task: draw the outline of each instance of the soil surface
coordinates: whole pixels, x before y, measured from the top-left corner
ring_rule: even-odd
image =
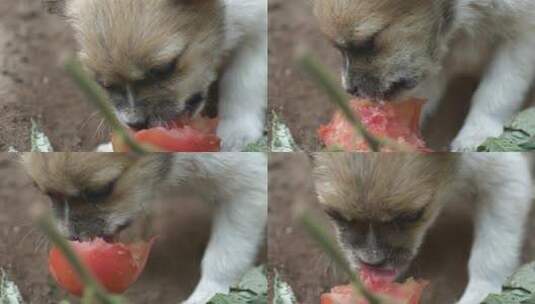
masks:
[[[319,303],[320,294],[327,291],[333,286],[347,283],[346,279],[336,274],[329,260],[315,245],[301,228],[293,219],[293,211],[298,207],[313,210],[326,223],[325,216],[319,212],[318,204],[312,188],[311,173],[308,157],[304,154],[297,153],[293,154],[273,153],[270,160],[269,169],[270,196],[268,242],[268,256],[270,267],[276,269],[293,288],[300,303],[312,304]],[[470,250],[472,234],[471,210],[465,200],[448,204],[426,237],[420,253],[411,265],[406,275],[428,280],[432,283],[425,291],[421,303],[447,304],[456,302],[461,295],[467,281],[467,261]],[[527,262],[535,259],[535,238],[528,232],[529,239],[525,240],[522,261]],[[535,210],[532,211],[527,231],[535,231]]]
[[[211,225],[211,208],[197,197],[181,196],[179,205],[177,199],[165,199],[155,205],[154,216],[138,222],[138,225],[128,229],[122,237],[127,239],[138,238],[142,235],[158,235],[157,240],[149,258],[147,266],[140,278],[125,294],[130,303],[178,303],[191,293],[199,278],[201,260],[209,236]],[[49,245],[42,234],[32,224],[29,211],[36,205],[48,205],[48,199],[37,190],[16,161],[17,153],[0,153],[0,266],[6,270],[9,276],[19,286],[26,304],[48,304],[57,303],[66,298],[72,303],[78,303],[78,300],[71,297],[57,287],[48,272],[47,261]],[[259,262],[265,262],[265,252],[262,252]]]
[[[269,0],[269,38],[269,103],[270,109],[278,113],[288,125],[298,145],[305,151],[320,151],[322,147],[317,139],[316,132],[320,125],[328,122],[332,116],[335,108],[330,103],[324,92],[320,91],[295,64],[297,50],[307,50],[329,69],[335,77],[339,80],[341,56],[322,35],[319,30],[308,0]],[[471,95],[477,84],[477,80],[468,78],[458,78],[451,84],[441,105],[422,128],[422,133],[430,148],[437,150],[446,150],[460,128],[469,106]],[[535,102],[535,98],[527,99]]]
[[[99,116],[90,117],[94,111],[86,102],[77,88],[65,72],[63,66],[66,60],[75,55],[75,46],[69,26],[61,17],[46,13],[39,0],[21,0],[17,1],[0,1],[0,151],[5,151],[11,146],[20,151],[30,151],[30,133],[31,119],[35,120],[49,137],[56,151],[92,151],[100,141],[106,140],[101,136],[97,136],[97,127],[100,121]]]

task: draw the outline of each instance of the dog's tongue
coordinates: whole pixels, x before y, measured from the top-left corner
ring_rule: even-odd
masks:
[[[376,290],[382,286],[392,283],[395,279],[397,275],[397,271],[393,270],[373,267],[363,265],[360,270],[360,277],[365,286],[372,290]]]

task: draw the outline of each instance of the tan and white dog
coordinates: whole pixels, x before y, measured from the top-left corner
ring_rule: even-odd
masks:
[[[253,263],[260,245],[264,239],[267,216],[267,167],[265,155],[260,153],[176,154],[153,153],[145,156],[135,156],[118,153],[25,153],[23,157],[23,165],[41,191],[49,196],[61,230],[67,238],[83,240],[94,237],[113,238],[132,223],[143,211],[150,208],[148,204],[159,193],[168,189],[192,192],[199,195],[214,205],[214,220],[211,237],[202,261],[201,278],[192,295],[183,304],[204,304],[218,292],[226,293]]]
[[[316,189],[321,203],[334,224],[340,245],[352,265],[358,269],[365,268],[381,276],[397,277],[404,272],[418,252],[427,232],[441,212],[442,208],[450,202],[461,201],[474,205],[474,220],[475,224],[474,239],[468,266],[469,282],[458,304],[478,304],[490,293],[499,292],[506,278],[513,273],[518,265],[525,232],[525,227],[533,197],[533,187],[527,156],[519,153],[457,153],[424,155],[411,153],[386,154],[376,153],[361,154],[341,153],[317,153],[315,159]]]
[[[481,81],[472,99],[472,105],[463,127],[450,146],[455,151],[473,150],[488,137],[500,135],[504,124],[520,109],[535,78],[535,2],[529,0],[312,0],[322,30],[343,55],[345,61],[342,73],[343,84],[347,91],[353,95],[372,99],[384,99],[395,100],[410,96],[425,98],[429,100],[424,109],[424,119],[436,109],[450,80],[461,73],[481,77]]]
[[[47,0],[43,0],[49,10],[66,16],[74,29],[79,46],[79,57],[86,68],[109,93],[111,101],[120,120],[133,129],[144,129],[165,124],[180,117],[198,115],[204,107],[209,89],[214,83],[218,83],[219,112],[220,122],[217,132],[222,139],[222,150],[227,151],[240,151],[249,143],[256,141],[263,133],[267,95],[267,0]]]

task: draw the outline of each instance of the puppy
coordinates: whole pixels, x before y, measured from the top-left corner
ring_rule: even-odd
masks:
[[[424,112],[424,119],[436,109],[451,78],[460,74],[466,74],[481,77],[481,81],[472,99],[472,105],[464,125],[450,147],[456,151],[473,150],[487,138],[501,134],[504,125],[521,106],[535,77],[535,2],[527,0],[412,0],[405,1],[391,0],[314,0],[314,12],[319,19],[321,28],[336,48],[340,50],[344,58],[342,77],[344,87],[351,94],[365,98],[394,100],[414,96],[428,99]]]
[[[65,15],[73,26],[80,49],[79,56],[85,67],[107,91],[118,118],[132,129],[138,130],[166,124],[179,118],[195,117],[203,110],[209,89],[214,83],[218,83],[219,111],[220,124],[217,133],[222,139],[222,150],[227,151],[239,151],[262,136],[267,96],[267,0],[150,0],[44,0],[48,10]]]
[[[479,303],[490,293],[499,291],[503,282],[517,268],[524,234],[524,229],[532,199],[532,184],[528,162],[524,155],[517,153],[484,154],[480,153],[422,155],[418,154],[374,154],[322,153],[315,156],[315,183],[319,200],[332,220],[340,246],[355,269],[366,269],[379,276],[395,278],[403,272],[417,254],[427,232],[448,201],[462,200],[475,204],[475,226],[474,241],[468,266],[469,283],[458,303],[467,304]],[[466,197],[473,197],[473,203]]]
[[[23,155],[23,165],[38,187],[49,196],[62,233],[70,239],[83,240],[95,237],[113,238],[137,218],[156,194],[166,189],[193,191],[215,205],[215,217],[212,234],[202,261],[201,279],[191,296],[183,304],[204,304],[218,292],[227,293],[229,289],[253,263],[259,246],[263,238],[267,215],[267,168],[265,155],[258,153],[182,154],[152,154],[138,157],[115,153],[28,153]]]

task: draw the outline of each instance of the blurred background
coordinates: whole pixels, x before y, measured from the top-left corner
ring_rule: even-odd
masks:
[[[62,17],[48,14],[43,8],[40,0],[19,0],[15,1],[0,1],[0,151],[7,151],[10,146],[19,151],[30,151],[30,137],[31,119],[35,120],[43,129],[44,133],[49,137],[56,151],[93,151],[99,142],[107,140],[108,134],[98,127],[101,119],[99,115],[92,116],[96,111],[87,104],[79,90],[64,71],[63,66],[65,61],[75,55],[76,47],[69,25]]]

